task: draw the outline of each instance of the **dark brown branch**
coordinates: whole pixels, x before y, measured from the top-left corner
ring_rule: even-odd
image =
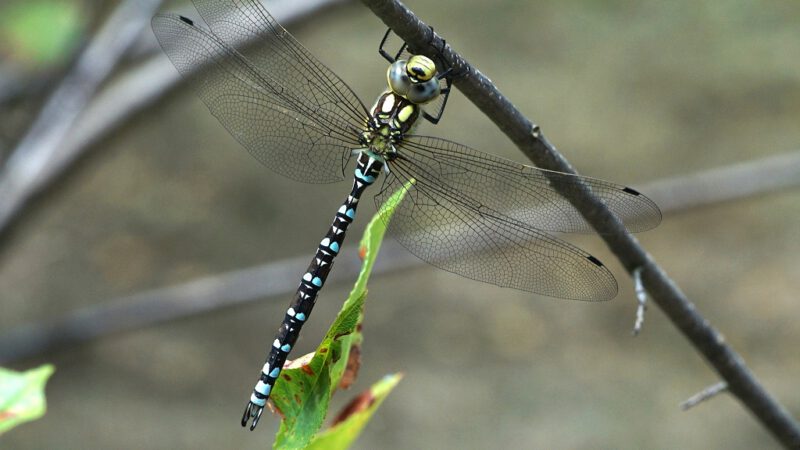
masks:
[[[800,428],[791,416],[763,387],[745,365],[741,357],[726,343],[719,332],[697,312],[695,307],[677,286],[601,202],[592,196],[590,192],[568,192],[564,195],[582,214],[595,229],[602,232],[603,239],[629,273],[641,267],[644,286],[655,302],[727,383],[730,390],[773,435],[776,439],[789,448],[800,448]],[[561,172],[576,173],[568,162],[544,136],[540,128],[527,119],[493,84],[489,79],[473,67],[400,2],[389,0],[362,0],[378,17],[413,49],[435,59],[441,53],[452,65],[455,71],[464,75],[455,80],[456,87],[504,132],[534,164],[540,167]]]

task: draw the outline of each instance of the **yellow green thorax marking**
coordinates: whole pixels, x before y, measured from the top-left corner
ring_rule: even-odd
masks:
[[[408,122],[407,121],[417,109],[416,105],[410,104],[402,108],[397,115],[397,119],[402,123]]]
[[[378,156],[391,159],[395,150],[394,145],[400,142],[405,134],[411,131],[420,113],[420,107],[407,99],[389,90],[383,93],[376,101],[371,111],[371,117],[362,135],[362,143]]]

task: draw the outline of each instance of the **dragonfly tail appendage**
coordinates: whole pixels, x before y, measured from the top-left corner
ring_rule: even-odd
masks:
[[[250,426],[251,431],[255,429],[258,423],[263,412],[264,407],[255,404],[251,401],[249,401],[245,408],[244,413],[242,417],[241,424],[245,428],[252,417],[252,423]]]

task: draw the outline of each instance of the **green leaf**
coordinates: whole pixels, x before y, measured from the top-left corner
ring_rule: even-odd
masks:
[[[332,427],[317,435],[306,450],[341,450],[346,449],[354,442],[377,409],[402,378],[401,374],[388,375],[358,396],[347,406],[337,419]]]
[[[25,422],[34,420],[43,416],[46,411],[46,403],[44,393],[44,387],[46,382],[55,369],[52,365],[44,365],[23,373],[0,368],[0,434],[5,432]]]
[[[14,59],[33,64],[52,64],[69,55],[76,44],[85,25],[84,16],[78,3],[52,0],[13,2],[0,8],[0,38],[5,44]]]
[[[408,184],[389,199],[370,222],[361,241],[359,253],[363,259],[362,269],[352,291],[326,335],[314,353],[302,357],[286,365],[272,391],[271,398],[276,409],[284,416],[273,447],[277,449],[301,449],[308,445],[322,426],[327,413],[331,397],[345,376],[351,356],[357,356],[363,338],[359,326],[363,317],[363,306],[367,293],[367,282],[379,250],[390,217],[408,189]]]

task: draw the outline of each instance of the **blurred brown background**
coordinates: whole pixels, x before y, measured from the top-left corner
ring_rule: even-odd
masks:
[[[610,303],[592,304],[551,299],[472,282],[425,265],[372,278],[366,312],[362,370],[355,388],[339,396],[336,406],[387,373],[401,371],[406,375],[356,443],[356,448],[649,448],[777,448],[777,444],[735,400],[725,394],[686,413],[677,404],[718,378],[653,304],[640,337],[631,338],[635,301],[631,282],[597,237],[571,235],[568,239],[593,253],[610,267],[620,281],[620,295]],[[652,181],[796,150],[800,147],[800,4],[795,1],[506,1],[442,0],[406,3],[488,77],[543,130],[581,173],[637,187]],[[295,183],[264,168],[243,150],[188,89],[181,88],[133,119],[96,149],[19,221],[0,250],[0,331],[51,318],[121,296],[220,272],[312,253],[349,185],[317,186]],[[255,433],[244,431],[238,422],[265,352],[291,297],[287,295],[151,327],[11,364],[17,370],[52,361],[58,368],[47,388],[49,414],[0,438],[2,448],[262,448],[270,446],[279,419],[265,415]],[[800,300],[800,227],[800,197],[795,189],[666,215],[661,227],[637,237],[744,359],[766,387],[797,417],[800,413]],[[385,26],[362,5],[354,2],[326,9],[286,28],[345,80],[368,105],[383,87],[385,63],[375,52]],[[442,124],[418,130],[523,162],[524,158],[487,118],[455,91]],[[326,286],[295,353],[313,350],[351,287],[346,282]],[[20,134],[31,106],[21,102],[1,110],[6,153]],[[74,1],[89,30],[115,3]],[[348,242],[356,242],[373,209],[367,201]],[[0,56],[12,62],[11,41],[0,39]]]

